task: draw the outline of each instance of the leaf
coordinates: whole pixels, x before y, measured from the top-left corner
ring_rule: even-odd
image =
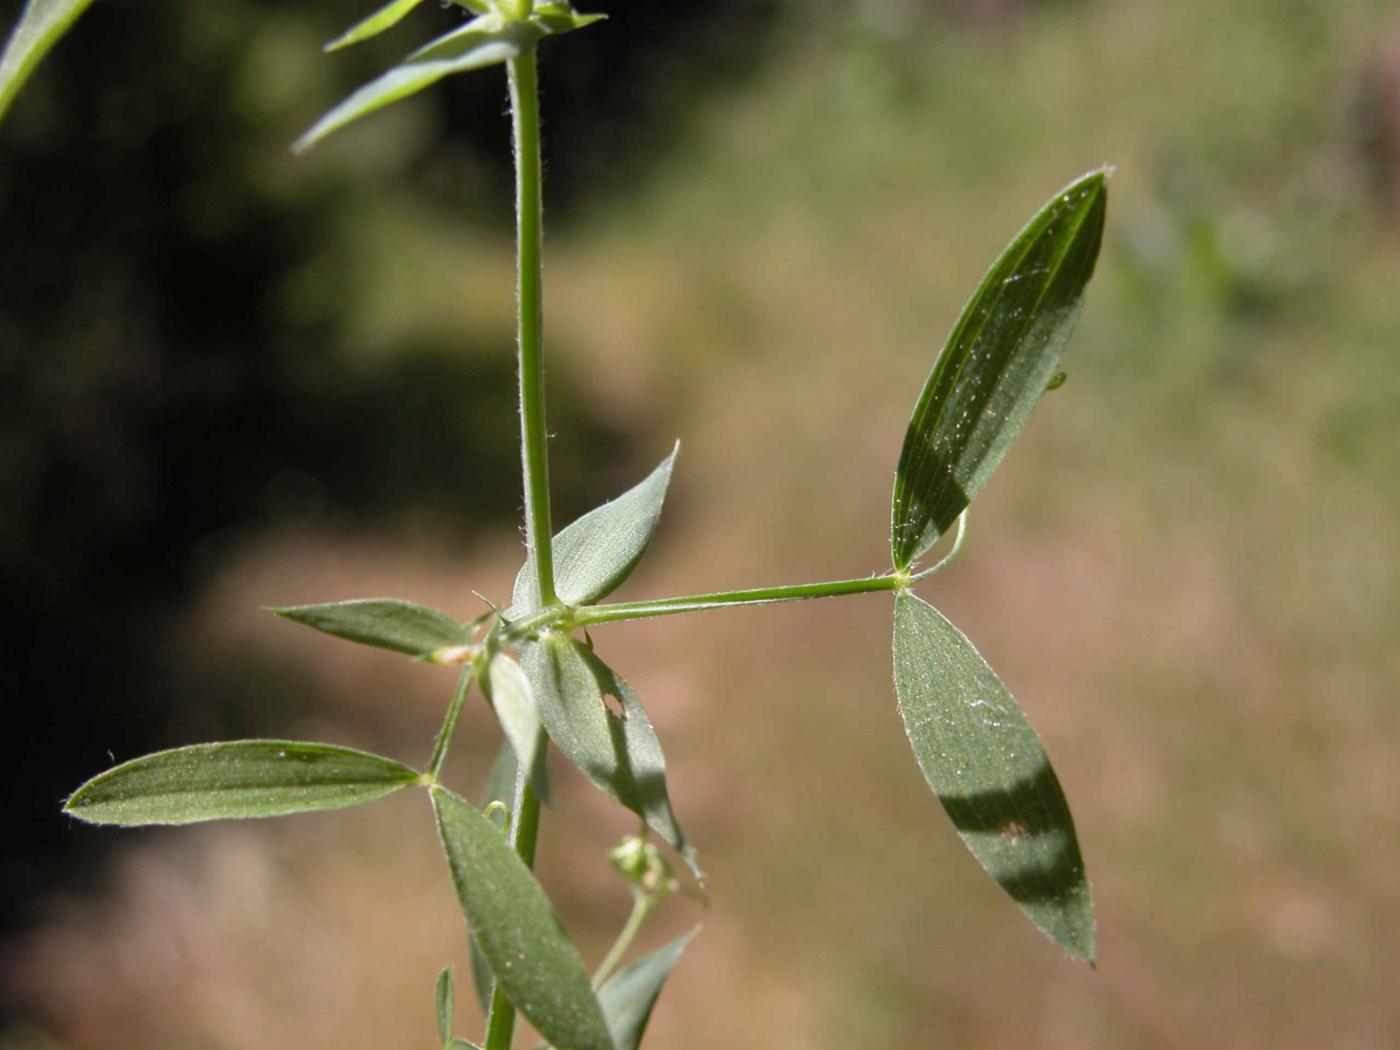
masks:
[[[454,1037],[449,1045],[448,1050],[484,1050],[479,1044],[473,1043],[462,1037]]]
[[[564,33],[584,28],[608,17],[603,14],[581,14],[573,10],[569,4],[554,2],[537,2],[530,19],[552,34]]]
[[[330,52],[352,45],[379,34],[395,26],[424,0],[392,0],[390,2],[365,19],[353,26],[339,37],[325,45],[324,50]]]
[[[508,809],[513,808],[515,800],[516,760],[515,751],[508,740],[502,746],[491,768],[481,802],[483,812],[494,802],[503,803]],[[488,1012],[494,980],[488,963],[482,954],[474,934],[469,933],[468,944],[474,992],[482,1013]]]
[[[564,602],[573,606],[595,602],[618,588],[628,577],[645,554],[659,519],[679,446],[678,442],[670,454],[641,482],[617,498],[598,507],[573,522],[554,537],[553,556],[556,595]],[[514,619],[536,609],[534,572],[528,560],[516,577],[512,605],[505,618]]]
[[[331,635],[359,643],[429,659],[441,650],[469,644],[472,634],[471,629],[440,611],[414,603],[395,599],[364,599],[332,603],[272,608],[273,613]]]
[[[966,508],[1008,451],[1054,374],[1076,318],[1099,251],[1107,204],[1106,171],[1092,172],[1065,188],[1043,208],[1001,255],[961,314],[920,395],[905,438],[895,480],[892,510],[892,553],[895,567],[902,572],[925,553]]]
[[[391,103],[413,95],[448,75],[470,71],[505,62],[527,50],[545,34],[540,27],[530,22],[505,22],[496,14],[479,17],[432,42],[351,95],[326,114],[293,145],[294,152],[303,152],[333,132]]]
[[[440,1041],[446,1050],[452,1037],[454,997],[455,991],[452,967],[444,967],[437,980],[435,991],[435,1016]]]
[[[552,633],[522,648],[523,668],[533,687],[540,719],[551,739],[598,787],[639,816],[680,854],[698,878],[703,877],[693,851],[672,810],[665,781],[665,762],[658,738],[637,696],[620,677],[585,647],[565,634]],[[623,717],[614,714],[605,704],[604,694],[615,696]]]
[[[4,116],[11,103],[35,68],[93,0],[29,0],[0,57],[0,119]]]
[[[462,909],[484,955],[511,1002],[528,1018],[542,1036],[560,1050],[612,1050],[604,1016],[581,960],[565,934],[544,891],[492,822],[457,796],[439,787],[432,790],[439,831]]]
[[[663,985],[685,949],[698,932],[697,928],[627,966],[605,982],[597,994],[615,1046],[619,1050],[637,1050]]]
[[[1094,956],[1094,926],[1090,893],[1069,807],[1039,740],[1014,699],[970,642],[931,605],[905,591],[896,598],[894,641],[895,683],[904,724],[922,772],[973,855],[1044,933],[1077,958],[1092,963]]]
[[[67,800],[63,811],[89,823],[126,826],[183,824],[216,819],[271,817],[301,812],[337,809],[378,799],[418,781],[421,774],[395,761],[357,750],[325,744],[270,740],[249,740],[196,745],[160,752],[126,762],[89,780]]]
[[[505,651],[497,651],[492,657],[484,683],[486,695],[492,706],[519,763],[530,772],[536,786],[540,786],[540,770],[543,755],[541,726],[530,684],[518,662]],[[512,798],[506,798],[507,805],[512,805]]]

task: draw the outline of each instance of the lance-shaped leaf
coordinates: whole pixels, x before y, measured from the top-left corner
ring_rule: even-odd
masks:
[[[616,590],[630,575],[647,550],[661,514],[679,444],[644,480],[618,497],[585,514],[553,537],[553,560],[556,595],[567,604],[578,605],[594,602]],[[513,591],[513,606],[506,614],[507,619],[518,618],[534,608],[535,577],[528,560],[517,575]]]
[[[386,31],[396,25],[424,0],[390,0],[392,1],[352,27],[339,37],[324,46],[327,52],[334,51],[357,43]]]
[[[634,962],[608,979],[597,992],[615,1047],[619,1050],[637,1050],[663,985],[685,949],[698,931],[698,927]]]
[[[582,962],[564,932],[543,889],[492,822],[461,799],[442,788],[434,788],[432,795],[439,831],[463,913],[508,998],[550,1044],[562,1050],[611,1050],[612,1044],[600,1006]]]
[[[90,4],[92,0],[28,0],[0,58],[0,119],[3,115],[27,79],[49,51]]]
[[[932,606],[906,591],[896,598],[894,641],[895,684],[905,728],[923,774],[972,853],[1042,931],[1077,958],[1093,963],[1094,929],[1091,898],[1069,808],[1040,741],[1012,696],[967,638]]]
[[[542,725],[555,743],[600,789],[637,814],[684,859],[698,877],[702,877],[694,853],[673,812],[666,787],[664,758],[657,735],[634,691],[592,652],[568,635],[552,633],[522,648],[522,663],[533,689]],[[604,696],[616,698],[620,715],[608,709]]]
[[[607,18],[605,14],[581,14],[573,10],[569,4],[560,2],[537,2],[530,18],[552,34],[564,33],[584,28]]]
[[[895,479],[892,510],[892,552],[895,568],[905,570],[931,547],[964,510],[1005,455],[1054,374],[1074,324],[1099,251],[1106,210],[1106,173],[1101,169],[1073,182],[1052,199],[1004,251],[962,312],[923,389],[907,431]]]
[[[348,97],[324,116],[294,144],[294,150],[300,153],[340,128],[391,103],[413,95],[449,75],[466,72],[505,62],[533,46],[544,34],[544,29],[532,22],[505,21],[495,14],[477,18],[432,42]]]
[[[443,969],[439,975],[435,988],[435,1017],[440,1041],[446,1050],[450,1043],[452,1036],[454,1008],[455,986],[452,969],[450,966]]]
[[[470,627],[437,610],[411,602],[392,599],[364,599],[331,603],[306,605],[271,609],[275,614],[332,635],[362,644],[404,653],[425,659],[432,659],[443,650],[449,650],[468,644],[472,635]]]
[[[542,752],[543,734],[530,683],[517,661],[504,651],[497,651],[491,658],[484,684],[486,694],[520,765],[530,771],[537,788],[542,787]]]
[[[420,773],[393,760],[353,749],[324,744],[271,740],[248,740],[190,746],[143,756],[109,770],[86,782],[67,800],[63,811],[90,823],[127,826],[180,824],[219,819],[272,817],[301,812],[337,809],[378,799],[419,781]]]
[[[492,766],[482,798],[482,811],[496,802],[504,804],[509,811],[515,804],[516,759],[514,749],[508,740],[502,746]],[[474,990],[479,1006],[484,1014],[488,1011],[492,993],[494,980],[489,964],[482,954],[474,933],[469,933],[469,952]]]

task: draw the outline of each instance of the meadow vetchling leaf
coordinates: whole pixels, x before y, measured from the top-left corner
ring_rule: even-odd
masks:
[[[667,793],[664,758],[658,738],[637,696],[623,680],[587,648],[566,634],[552,633],[522,647],[522,665],[532,686],[541,722],[557,747],[601,789],[645,820],[654,831],[680,854],[698,878],[702,877],[693,850],[675,816]],[[610,710],[603,697],[615,698],[620,715]]]
[[[488,818],[455,795],[439,787],[431,790],[439,831],[461,907],[483,953],[509,999],[551,1045],[561,1050],[613,1050],[603,1013],[582,962],[560,925],[547,896],[496,826]]]
[[[437,39],[352,94],[326,114],[293,145],[294,152],[303,152],[333,132],[391,103],[413,95],[447,76],[506,62],[529,49],[544,35],[544,30],[530,22],[507,22],[494,14],[477,18]]]
[[[544,737],[530,683],[517,661],[505,651],[497,651],[492,657],[483,683],[485,692],[519,763],[529,770],[537,789],[542,787],[541,766]],[[511,806],[512,797],[503,800]]]
[[[595,602],[614,591],[626,580],[647,550],[661,514],[679,444],[645,479],[618,497],[590,511],[559,532],[552,543],[556,594],[565,604],[578,605]],[[534,610],[534,573],[528,560],[518,573],[513,590],[513,607],[505,614],[508,621]]]
[[[894,667],[897,696],[906,731],[923,774],[973,855],[1043,932],[1075,957],[1093,964],[1095,933],[1090,893],[1070,811],[1041,743],[1014,699],[971,643],[932,606],[907,591],[895,598]]]
[[[28,0],[0,58],[0,120],[28,78],[49,51],[90,4],[93,0]]]
[[[66,801],[63,811],[89,823],[127,826],[183,824],[218,819],[260,818],[341,808],[378,799],[420,781],[420,773],[395,761],[358,750],[325,744],[272,740],[247,740],[197,745],[155,753],[126,762],[89,780]]]
[[[392,1],[349,29],[339,37],[325,45],[324,50],[330,52],[349,46],[384,32],[396,25],[424,0],[390,0]]]
[[[269,609],[276,615],[350,641],[429,659],[438,651],[466,645],[473,635],[470,627],[437,610],[411,602],[394,599],[361,599],[340,602],[276,608]]]
[[[1100,248],[1107,204],[1106,171],[1092,172],[1066,187],[1041,210],[1000,256],[963,310],[920,395],[905,438],[897,470],[892,501],[892,555],[896,570],[906,570],[933,545],[977,494],[1011,446],[1057,370],[1061,354],[1073,327]]]
[[[697,928],[632,963],[608,979],[598,991],[598,997],[614,1043],[617,1050],[638,1050],[653,1009],[664,983],[685,949],[698,932]]]

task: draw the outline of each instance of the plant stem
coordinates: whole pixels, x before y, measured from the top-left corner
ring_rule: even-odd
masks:
[[[908,584],[908,577],[891,574],[887,575],[848,580],[741,590],[628,603],[612,603],[578,607],[567,620],[570,625],[580,627],[625,620],[657,617],[710,609],[763,604],[862,593],[897,590]]]
[[[598,968],[592,981],[595,990],[601,987],[617,968],[650,914],[661,898],[651,893],[636,893],[632,909],[626,923],[607,955]]]
[[[536,51],[532,48],[508,62],[517,190],[518,359],[523,483],[527,548],[536,588],[535,601],[540,609],[556,605],[552,556],[552,538],[543,362],[542,253],[542,176]],[[510,834],[511,845],[527,867],[533,867],[541,806],[530,782],[530,770],[521,767],[517,775]],[[496,981],[487,1018],[486,1050],[510,1050],[514,1034],[516,1011]]]
[[[463,670],[457,689],[449,705],[443,722],[436,739],[428,765],[428,773],[432,783],[437,783],[447,755],[449,745],[456,728],[472,679],[476,672],[476,664],[469,664]]]
[[[556,604],[552,555],[552,536],[543,363],[542,250],[542,177],[536,53],[533,48],[510,60],[508,67],[517,183],[517,256],[518,358],[522,461],[527,547],[537,589],[536,604],[541,608]]]

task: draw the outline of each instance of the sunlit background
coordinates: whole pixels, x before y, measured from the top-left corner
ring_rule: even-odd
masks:
[[[1085,970],[1043,939],[967,854],[917,773],[890,686],[889,596],[875,595],[599,628],[598,650],[637,687],[667,747],[673,798],[710,874],[709,903],[669,902],[645,943],[705,924],[662,999],[647,1044],[659,1048],[1388,1047],[1400,1042],[1395,933],[1400,930],[1399,650],[1400,20],[1386,0],[1139,3],[1128,0],[731,0],[721,3],[596,3],[612,20],[545,46],[548,342],[556,514],[562,522],[629,486],[682,439],[675,481],[651,555],[619,596],[639,597],[867,574],[886,568],[891,476],[910,408],[955,313],[1001,245],[1065,181],[1105,161],[1115,164],[1108,237],[1061,390],[1049,396],[974,511],[967,552],[923,589],[989,656],[1041,732],[1073,807],[1098,909],[1100,967]],[[5,1049],[430,1047],[433,978],[446,963],[465,968],[465,932],[419,796],[335,814],[167,832],[96,831],[60,818],[60,800],[88,775],[156,747],[248,735],[322,738],[423,761],[454,675],[320,636],[268,616],[262,606],[393,594],[473,617],[476,591],[502,598],[522,557],[513,396],[513,277],[503,76],[477,73],[368,120],[299,160],[285,146],[336,98],[459,17],[432,4],[361,51],[325,58],[318,46],[364,12],[359,2],[100,0],[0,127],[0,682],[6,719],[0,1042]],[[561,764],[543,830],[540,875],[589,960],[599,958],[628,909],[627,891],[602,858],[631,823]],[[452,784],[475,795],[500,738],[482,704],[474,704],[449,767]],[[481,1031],[463,979],[459,1030]]]

